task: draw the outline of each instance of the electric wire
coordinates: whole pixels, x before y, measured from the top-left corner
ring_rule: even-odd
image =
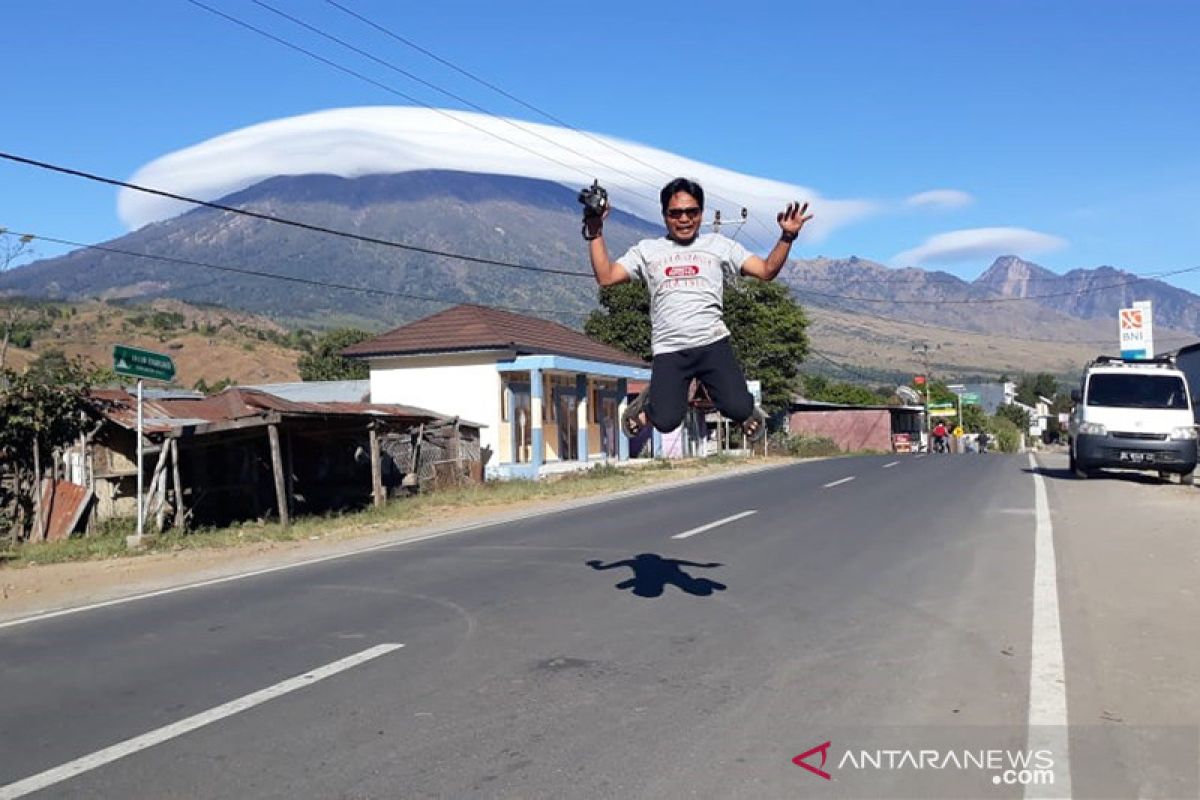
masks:
[[[657,185],[653,182],[600,161],[582,152],[542,134],[515,121],[498,115],[468,99],[447,90],[371,53],[267,3],[263,0],[250,0],[257,5],[285,19],[372,61],[465,105],[487,116],[525,133],[635,181],[657,189]],[[650,200],[658,200],[652,194]],[[580,170],[581,174],[588,174]]]
[[[668,178],[672,178],[676,176],[619,148],[611,143],[582,129],[576,127],[556,116],[514,95],[509,92],[406,38],[360,13],[346,7],[335,0],[325,0],[328,4],[402,44],[455,71],[482,86],[518,104],[552,122],[576,133],[640,165],[653,170]],[[757,215],[749,215],[771,238],[776,234]],[[709,193],[710,196],[741,208],[741,204],[715,193]]]
[[[88,244],[63,238],[26,232],[0,230],[0,235],[12,237],[23,237],[71,247],[212,270],[322,288],[450,305],[483,305],[478,303],[454,300],[405,292],[326,281],[213,263],[178,257],[137,252],[108,245]],[[563,309],[534,308],[496,304],[487,304],[489,308],[534,314],[585,317],[590,315],[591,311],[571,311]]]
[[[218,210],[310,231],[433,256],[513,269],[579,278],[593,279],[593,273],[535,266],[428,248],[336,229],[195,198],[155,188],[143,186],[56,164],[0,151],[0,159],[6,160],[54,172]],[[1067,296],[1079,296],[1139,282],[1144,278],[1136,278],[1123,282],[1065,292],[1015,297],[964,299],[897,299],[871,298],[825,292],[793,286],[789,286],[795,293],[844,301],[906,305],[938,305],[987,304],[1029,301]],[[1174,275],[1200,271],[1200,266],[1170,271],[1163,275]]]
[[[541,152],[508,139],[482,126],[474,124],[447,111],[430,105],[389,85],[376,80],[358,71],[343,65],[231,15],[210,6],[200,0],[185,0],[189,3],[226,20],[335,69],[397,96],[413,104],[418,105],[520,149],[535,156],[545,159],[588,178],[594,177],[586,171]]]
[[[289,219],[211,201],[207,201],[111,178],[92,173],[0,151],[0,158],[14,162],[54,172],[222,211],[310,231],[423,254],[482,264],[542,273],[593,279],[592,273],[533,266],[483,257],[455,253],[334,229],[319,225]]]

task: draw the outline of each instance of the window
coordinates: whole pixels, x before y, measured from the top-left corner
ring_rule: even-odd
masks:
[[[1187,410],[1188,406],[1186,387],[1182,378],[1175,375],[1115,374],[1100,373],[1091,375],[1088,386],[1087,404],[1094,406],[1111,407],[1167,409]]]

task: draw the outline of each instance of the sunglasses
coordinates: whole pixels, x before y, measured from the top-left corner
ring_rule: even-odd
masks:
[[[666,216],[672,219],[680,219],[685,216],[692,218],[698,217],[702,212],[701,207],[687,207],[685,208],[670,208],[666,210]]]

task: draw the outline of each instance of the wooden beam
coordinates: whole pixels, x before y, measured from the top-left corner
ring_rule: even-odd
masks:
[[[375,507],[382,507],[385,503],[382,481],[381,468],[381,449],[376,424],[372,422],[368,426],[371,474],[372,493],[373,503]]]
[[[276,424],[268,424],[268,433],[278,512],[281,524],[285,527],[290,526],[290,519],[286,489],[284,479],[279,440],[278,428]]]
[[[182,529],[185,517],[185,511],[181,478],[180,453],[179,439],[169,439],[172,450],[173,480],[173,485],[175,496],[175,514],[174,527]]]

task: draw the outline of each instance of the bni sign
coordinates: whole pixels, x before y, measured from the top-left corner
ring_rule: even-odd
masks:
[[[1132,307],[1119,309],[1119,341],[1121,357],[1127,359],[1146,359],[1154,357],[1151,302],[1147,301],[1133,303]]]

